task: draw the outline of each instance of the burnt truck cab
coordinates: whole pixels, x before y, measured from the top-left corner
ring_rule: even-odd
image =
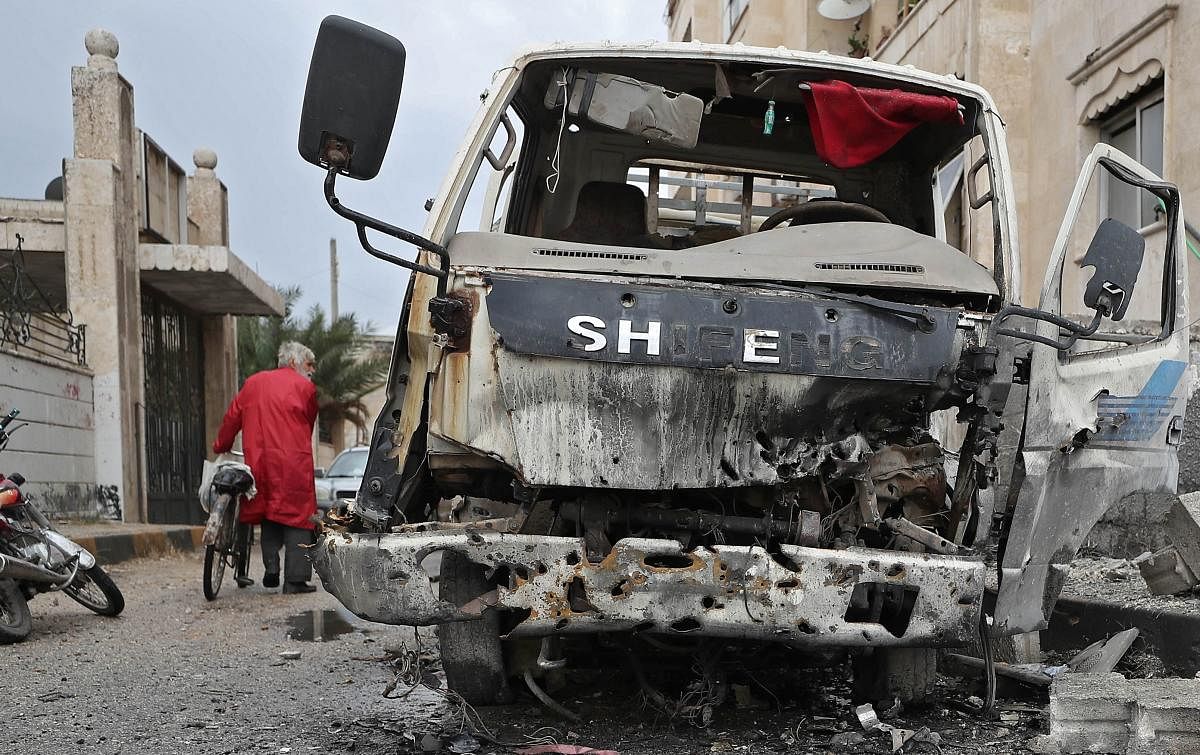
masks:
[[[394,349],[386,406],[377,423],[359,496],[328,515],[313,559],[326,588],[363,619],[405,625],[440,624],[449,683],[475,703],[498,698],[504,685],[502,641],[602,632],[681,634],[774,641],[800,647],[894,648],[947,646],[1044,627],[1068,563],[1102,512],[1131,491],[1174,489],[1187,360],[1186,270],[1178,191],[1114,148],[1100,144],[1088,157],[1050,260],[1038,307],[1022,306],[1014,202],[1002,120],[985,90],[952,77],[821,53],[703,44],[563,45],[527,52],[498,72],[418,235],[346,207],[336,197],[337,177],[370,178],[379,171],[399,99],[405,52],[399,42],[377,30],[332,16],[322,26],[310,71],[300,138],[301,155],[324,168],[330,207],[356,224],[367,251],[412,270]],[[1117,198],[1152,210],[1148,224],[1101,217]],[[416,261],[377,248],[385,234],[420,247]],[[442,555],[438,588],[430,578],[434,553]]]

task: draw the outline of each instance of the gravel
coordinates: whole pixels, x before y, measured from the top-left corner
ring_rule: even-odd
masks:
[[[553,696],[583,719],[569,725],[543,711],[527,693],[513,705],[478,710],[474,726],[463,725],[464,709],[446,702],[432,631],[422,629],[418,687],[395,686],[392,700],[382,695],[394,679],[395,657],[416,658],[413,630],[369,624],[337,611],[338,601],[324,592],[284,596],[257,586],[238,591],[229,581],[213,604],[201,597],[201,561],[198,554],[118,564],[110,572],[127,597],[126,613],[114,620],[95,616],[62,595],[40,595],[32,603],[34,632],[25,643],[0,649],[0,678],[4,679],[7,725],[0,734],[0,753],[60,752],[101,753],[347,753],[377,755],[428,751],[510,753],[488,738],[515,745],[552,740],[639,755],[698,753],[886,753],[888,738],[880,732],[861,732],[853,715],[846,663],[815,664],[803,669],[759,659],[752,676],[736,677],[741,663],[754,664],[754,656],[731,656],[733,693],[712,710],[703,729],[649,706],[623,662],[582,662],[549,685]],[[909,730],[927,726],[940,735],[942,752],[1021,753],[1040,727],[1041,705],[1023,705],[990,722],[954,706],[976,691],[971,683],[942,678],[932,709],[902,712],[887,722]],[[318,630],[346,632],[322,643],[288,639],[289,617],[322,615]],[[665,693],[687,680],[688,670],[646,664],[648,679]]]
[[[339,752],[354,738],[336,733],[348,728],[346,721],[373,715],[408,715],[422,720],[441,704],[436,694],[419,694],[401,703],[383,699],[380,693],[393,674],[378,660],[354,660],[382,656],[380,645],[399,629],[355,621],[362,629],[328,642],[298,642],[287,638],[289,615],[338,607],[338,601],[324,592],[287,596],[255,586],[238,591],[229,575],[217,601],[206,603],[201,590],[201,556],[192,555],[124,562],[108,569],[128,601],[124,614],[112,620],[95,615],[60,593],[41,594],[30,602],[34,631],[24,643],[0,648],[0,677],[4,684],[6,726],[0,732],[0,752],[160,753]],[[301,660],[282,660],[281,654],[303,651]]]
[[[1200,597],[1194,594],[1158,596],[1151,594],[1137,566],[1124,559],[1100,557],[1078,557],[1072,563],[1062,592],[1063,596],[1102,601],[1121,605],[1125,607],[1189,615],[1200,615]]]

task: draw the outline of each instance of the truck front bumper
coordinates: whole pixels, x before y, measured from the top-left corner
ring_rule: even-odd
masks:
[[[392,534],[324,533],[314,553],[314,564],[325,585],[350,611],[367,620],[402,625],[427,625],[477,618],[482,610],[512,610],[515,623],[507,637],[619,631],[643,631],[779,641],[804,646],[964,645],[978,636],[985,564],[970,558],[867,549],[832,550],[784,545],[774,555],[757,546],[715,546],[686,551],[674,540],[628,538],[618,541],[601,563],[587,562],[583,540],[575,538],[457,530]],[[422,563],[436,551],[455,551],[487,570],[506,569],[512,589],[502,586],[463,607],[440,600]]]

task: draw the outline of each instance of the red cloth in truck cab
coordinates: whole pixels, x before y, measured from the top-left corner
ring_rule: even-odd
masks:
[[[810,90],[802,92],[818,156],[831,165],[841,168],[851,168],[869,163],[892,147],[906,134],[921,123],[932,122],[963,123],[963,119],[957,108],[957,100],[948,96],[923,94],[903,91],[856,87],[842,81],[831,80],[820,82],[810,82]]]

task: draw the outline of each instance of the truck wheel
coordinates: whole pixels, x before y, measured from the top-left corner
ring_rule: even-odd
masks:
[[[438,629],[442,666],[446,676],[448,687],[472,705],[492,705],[512,702],[512,692],[508,685],[502,646],[499,634],[499,618],[494,611],[489,611],[479,620],[451,622],[440,625]],[[484,579],[483,568],[458,553],[443,550],[439,583],[440,596],[442,600],[461,606],[492,588]]]
[[[937,651],[929,648],[876,648],[858,652],[853,658],[853,697],[856,703],[886,704],[897,698],[906,706],[923,706],[931,699],[936,678]]]

